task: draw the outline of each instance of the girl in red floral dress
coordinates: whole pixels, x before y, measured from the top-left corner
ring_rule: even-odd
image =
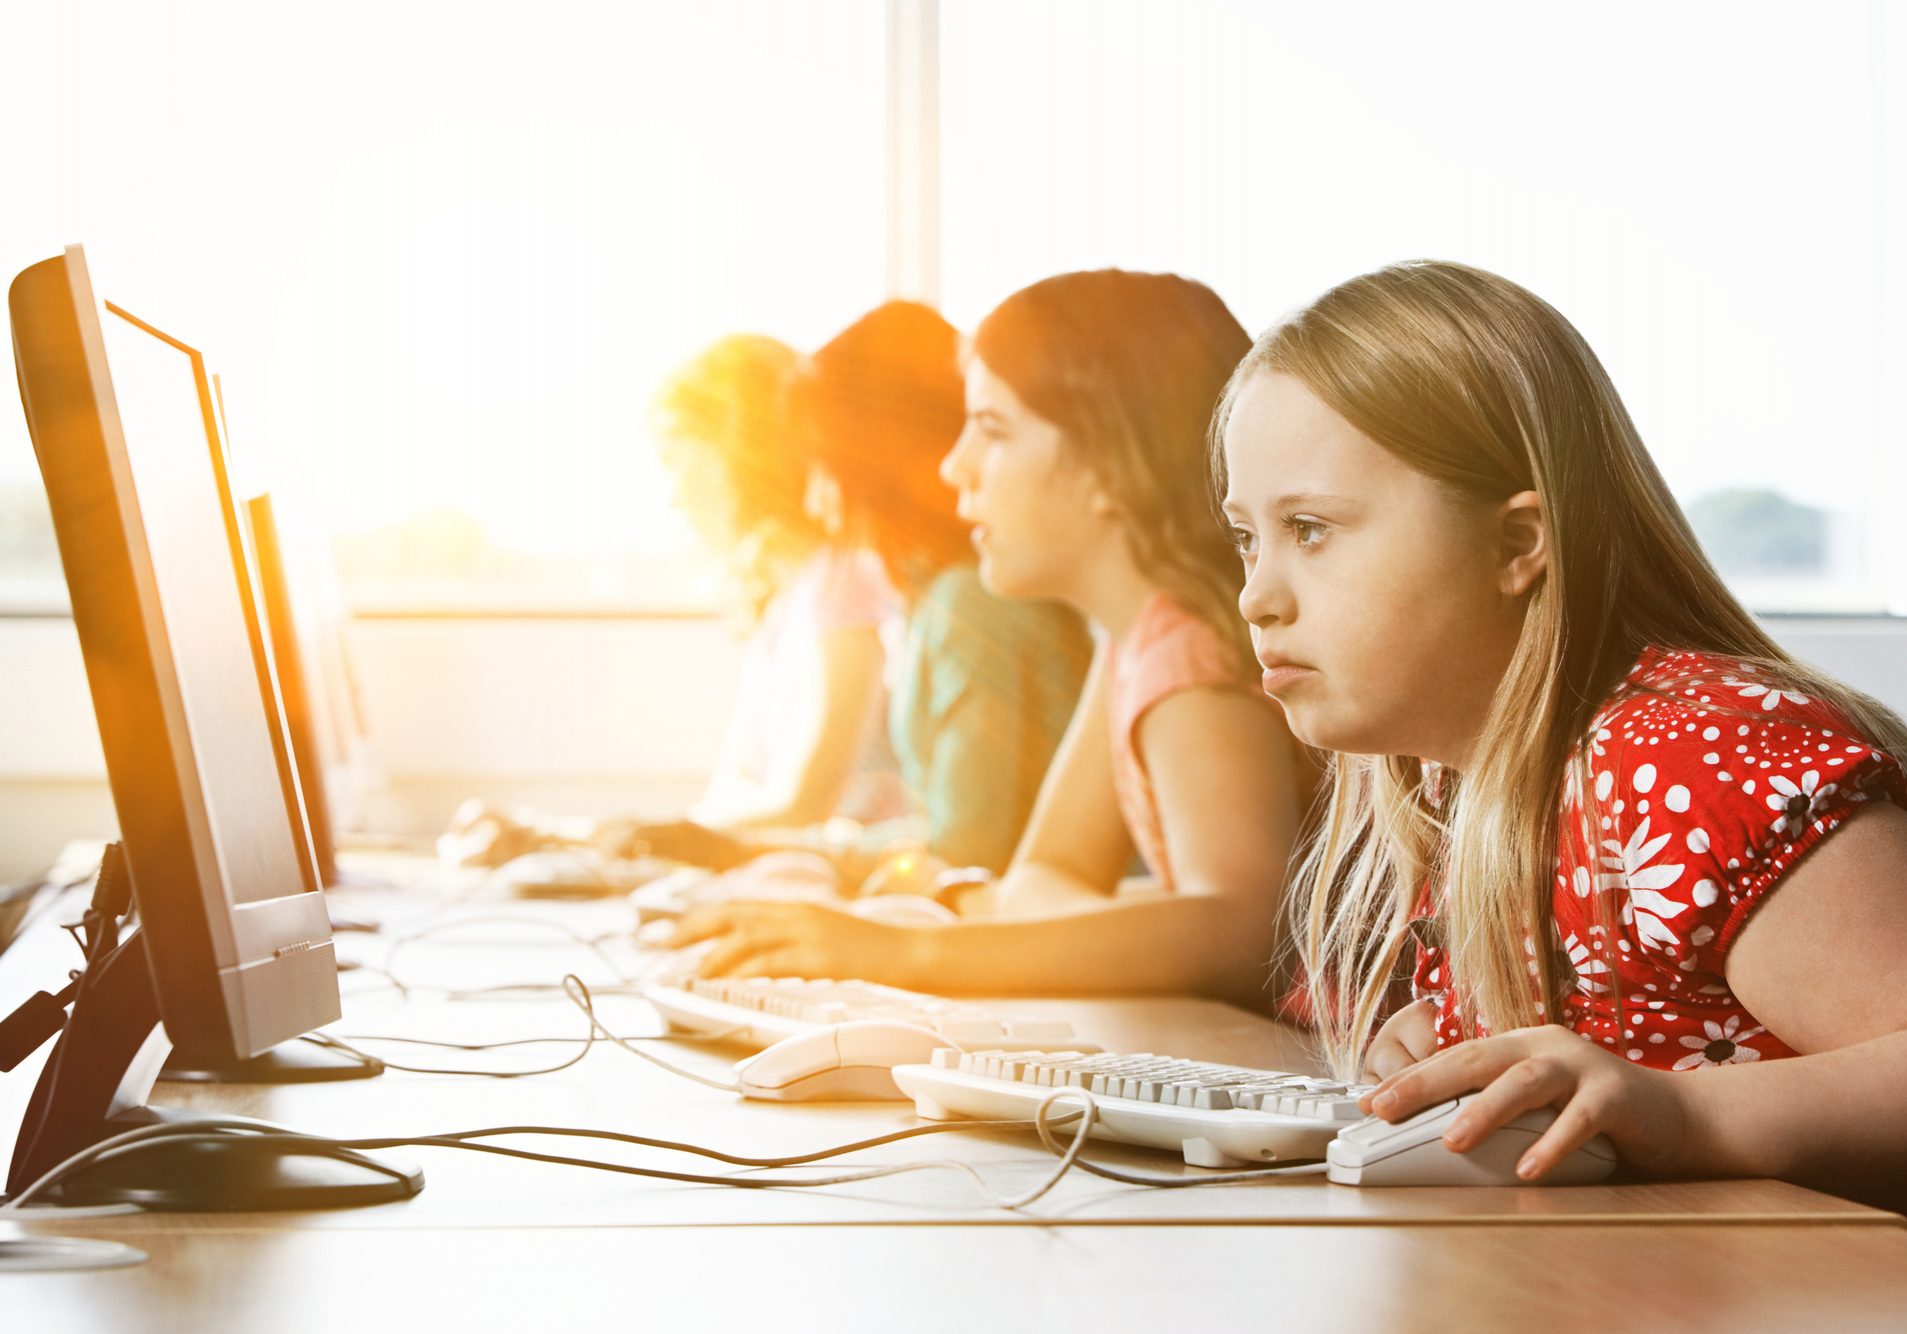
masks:
[[[1482,1090],[1444,1137],[1465,1151],[1523,1110],[1551,1105],[1560,1115],[1518,1167],[1531,1180],[1596,1133],[1607,1133],[1629,1165],[1651,1173],[1778,1176],[1892,1200],[1907,1195],[1907,989],[1896,984],[1907,950],[1907,728],[1886,708],[1787,656],[1735,601],[1707,561],[1592,350],[1560,313],[1514,283],[1461,265],[1420,261],[1347,281],[1263,336],[1231,380],[1213,439],[1227,517],[1248,572],[1241,603],[1271,692],[1301,739],[1335,754],[1332,802],[1299,881],[1297,948],[1328,1045],[1341,1070],[1381,1080],[1365,1106],[1392,1121],[1464,1092]],[[1409,971],[1416,1000],[1383,1017],[1394,979]]]

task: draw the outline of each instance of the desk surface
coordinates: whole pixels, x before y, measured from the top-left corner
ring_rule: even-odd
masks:
[[[153,1263],[124,1273],[0,1277],[4,1310],[33,1313],[19,1328],[112,1328],[161,1308],[188,1329],[379,1327],[456,1311],[504,1326],[565,1309],[706,1317],[711,1301],[774,1324],[773,1292],[803,1293],[786,1328],[852,1328],[904,1316],[910,1328],[961,1328],[1023,1312],[1076,1325],[1089,1313],[1129,1328],[1145,1315],[1186,1318],[1206,1290],[1272,1312],[1295,1308],[1307,1328],[1436,1323],[1411,1314],[1454,1307],[1504,1328],[1567,1319],[1608,1329],[1626,1302],[1681,1325],[1791,1326],[1832,1279],[1834,1324],[1851,1329],[1900,1313],[1907,1291],[1907,1232],[1898,1216],[1774,1181],[1651,1183],[1552,1189],[1349,1190],[1316,1178],[1156,1191],[1074,1174],[1029,1211],[997,1210],[960,1174],[938,1170],[818,1191],[748,1191],[665,1182],[420,1148],[428,1189],[404,1205],[295,1215],[144,1215],[33,1225],[37,1230],[115,1238],[150,1250]],[[159,1085],[155,1103],[260,1116],[301,1129],[344,1136],[416,1134],[507,1123],[601,1127],[764,1156],[804,1151],[917,1124],[908,1103],[763,1105],[694,1084],[602,1047],[563,1073],[506,1081],[392,1072],[371,1081],[299,1087]],[[644,962],[612,942],[609,962],[569,938],[619,926],[621,906],[474,904],[457,910],[492,917],[404,947],[395,967],[415,988],[404,997],[369,970],[344,975],[345,1035],[382,1034],[464,1041],[582,1034],[583,1016],[549,993],[453,1001],[440,988],[511,981],[553,983],[571,968],[595,982]],[[1298,1034],[1214,1001],[1162,999],[1043,1002],[1108,1047],[1286,1068],[1304,1063]],[[1041,1180],[1053,1163],[1030,1137],[961,1129],[858,1154],[848,1165],[957,1158],[1006,1194]],[[68,966],[50,919],[0,960],[0,997],[26,993]],[[554,1045],[473,1054],[364,1042],[403,1063],[515,1067],[553,1063]],[[658,1033],[657,1015],[637,996],[604,994],[598,1010],[619,1033]],[[1096,1143],[1093,1159],[1168,1176],[1200,1176],[1166,1156]],[[0,1136],[11,1136],[41,1057],[0,1081]],[[627,1162],[726,1171],[666,1153],[604,1144],[581,1152]],[[734,1052],[669,1041],[654,1049],[682,1065],[720,1072]],[[342,936],[340,953],[378,959],[387,946],[375,937]]]
[[[1308,1330],[1629,1330],[1898,1330],[1907,1304],[1907,1232],[1877,1227],[1487,1227],[1468,1228],[1152,1227],[1007,1229],[958,1227],[522,1228],[415,1231],[398,1240],[364,1231],[170,1228],[137,1239],[152,1261],[137,1268],[76,1274],[0,1276],[8,1329],[301,1334],[306,1331],[613,1329],[810,1331],[1163,1330],[1191,1327]],[[62,1232],[106,1234],[74,1223]]]

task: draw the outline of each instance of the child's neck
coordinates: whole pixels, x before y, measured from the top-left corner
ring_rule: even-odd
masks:
[[[1160,588],[1139,570],[1124,542],[1120,540],[1103,552],[1096,552],[1080,571],[1077,587],[1067,600],[1115,639],[1123,636]]]

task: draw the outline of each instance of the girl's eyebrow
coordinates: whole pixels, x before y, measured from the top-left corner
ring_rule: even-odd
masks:
[[[1264,507],[1265,513],[1295,508],[1319,507],[1354,508],[1358,505],[1354,498],[1344,495],[1319,492],[1287,492],[1266,503]],[[1236,517],[1249,517],[1249,507],[1228,493],[1221,501],[1221,509],[1225,514]]]
[[[1320,506],[1339,506],[1354,505],[1355,501],[1350,497],[1338,494],[1315,492],[1287,492],[1272,501],[1269,508],[1276,510]]]

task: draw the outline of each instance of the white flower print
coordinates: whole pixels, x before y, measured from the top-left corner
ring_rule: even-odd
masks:
[[[1765,1028],[1758,1026],[1744,1032],[1738,1032],[1741,1016],[1733,1015],[1722,1025],[1712,1021],[1703,1021],[1704,1036],[1684,1036],[1679,1039],[1681,1045],[1692,1050],[1675,1062],[1672,1069],[1678,1071],[1750,1062],[1760,1059],[1760,1052],[1747,1045],[1747,1040],[1764,1032]]]
[[[1611,970],[1606,962],[1592,957],[1589,945],[1583,942],[1572,932],[1563,940],[1563,948],[1576,975],[1578,989],[1589,994],[1605,994],[1611,989],[1606,979]]]
[[[1656,891],[1638,890],[1631,893],[1629,902],[1624,904],[1621,915],[1622,924],[1634,926],[1637,938],[1644,947],[1673,946],[1680,943],[1674,931],[1663,919],[1678,916],[1688,905],[1672,901]]]
[[[1764,798],[1768,807],[1779,814],[1771,829],[1776,835],[1786,838],[1796,837],[1813,820],[1816,809],[1838,790],[1835,783],[1821,784],[1819,771],[1809,770],[1802,774],[1799,784],[1782,775],[1771,776],[1768,781],[1773,790]]]
[[[1645,817],[1624,844],[1610,838],[1602,841],[1604,852],[1600,859],[1605,871],[1597,877],[1598,889],[1654,890],[1667,889],[1677,882],[1685,869],[1683,864],[1650,865],[1651,860],[1671,841],[1669,832],[1650,839],[1651,817]]]
[[[1622,924],[1634,926],[1637,938],[1644,947],[1680,944],[1678,937],[1665,921],[1685,911],[1688,904],[1671,900],[1659,891],[1675,885],[1685,871],[1685,864],[1649,864],[1671,839],[1668,832],[1650,840],[1651,819],[1645,817],[1626,843],[1603,839],[1604,854],[1600,859],[1605,871],[1597,877],[1598,888],[1627,891],[1621,914]]]
[[[1746,699],[1760,698],[1760,707],[1764,710],[1772,710],[1780,707],[1784,700],[1800,705],[1809,705],[1812,701],[1809,697],[1790,690],[1781,690],[1761,683],[1744,681],[1734,676],[1725,676],[1723,683],[1735,689],[1737,694]]]

